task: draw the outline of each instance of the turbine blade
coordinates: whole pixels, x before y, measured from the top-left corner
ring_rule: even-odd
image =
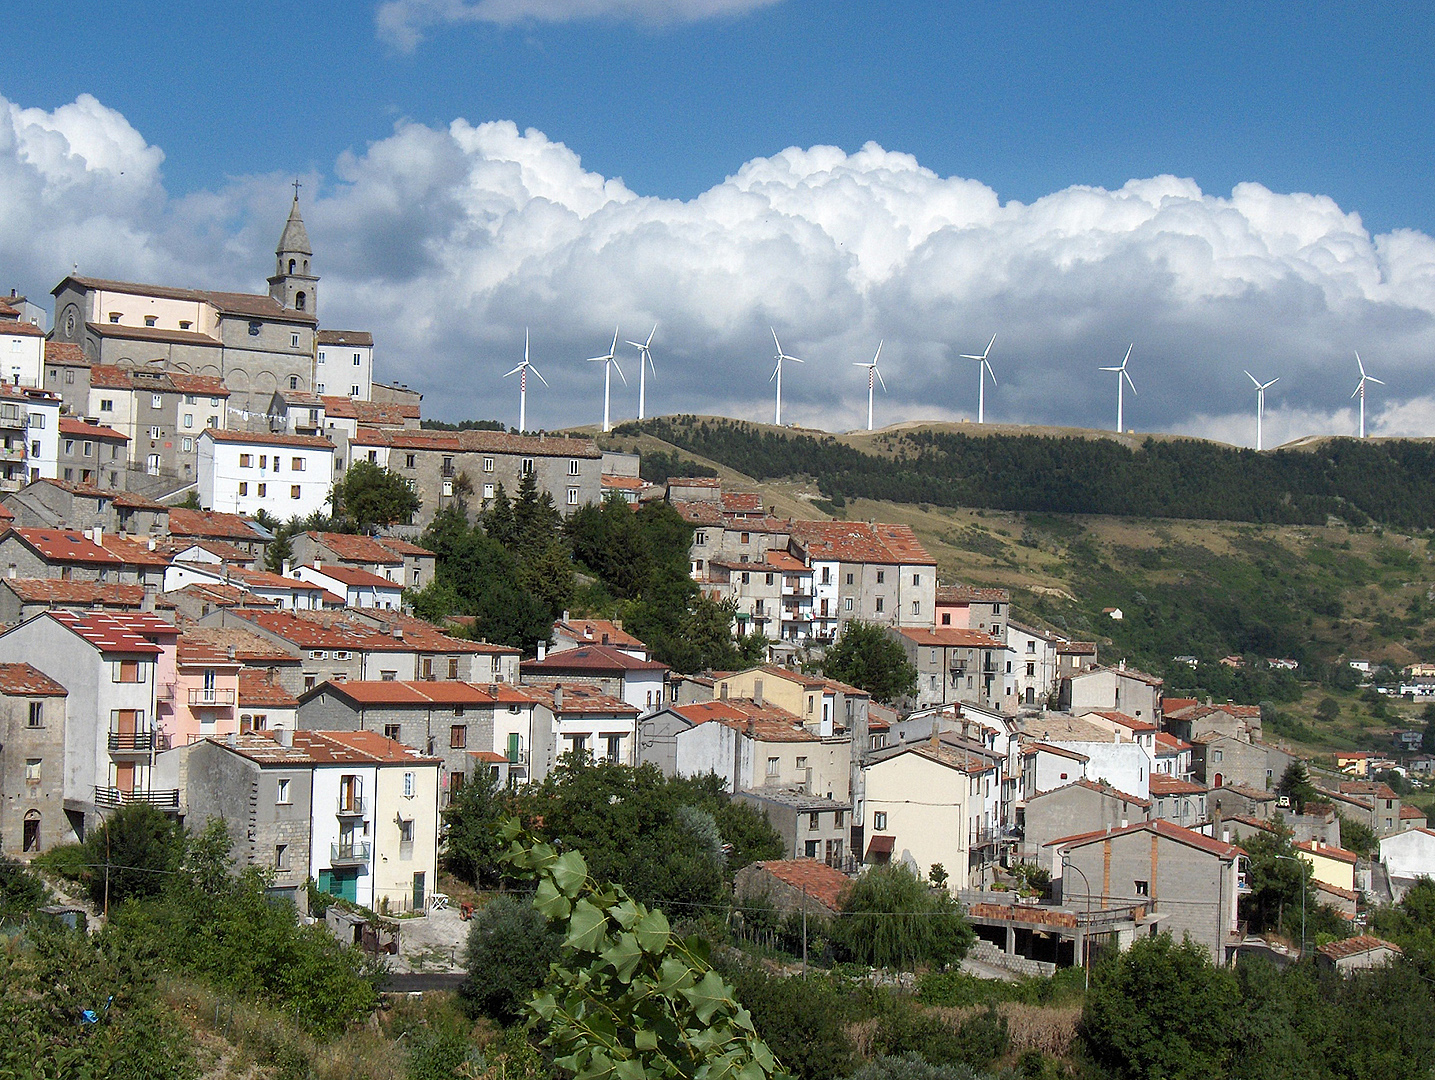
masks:
[[[523,370],[526,365],[526,361],[525,361],[504,374],[503,378],[510,376]]]
[[[607,355],[586,358],[585,362],[610,361],[612,358],[611,354]]]
[[[627,344],[640,350],[644,349],[645,346],[641,343],[625,339]]]
[[[1133,393],[1139,395],[1129,374],[1123,368],[1122,374]]]
[[[1260,389],[1261,385],[1257,379],[1248,371],[1243,371],[1251,381]]]
[[[1124,370],[1129,360],[1131,353],[1134,348],[1134,343],[1131,343],[1128,347],[1128,351],[1120,366]]]
[[[886,386],[879,369],[873,364],[873,370],[877,377],[879,383],[884,391],[887,392]]]
[[[769,382],[773,382],[776,378],[781,366],[781,358],[778,362],[769,378]]]
[[[650,346],[652,340],[656,332],[657,324],[655,323],[653,328],[645,342],[645,347]]]
[[[801,363],[806,363],[802,359],[792,356],[784,356],[783,359],[794,362]]]
[[[1385,385],[1385,383],[1381,380],[1372,376],[1366,376],[1367,381],[1375,383],[1379,385]]]
[[[1272,386],[1277,382],[1280,381],[1280,377],[1276,377],[1265,384],[1260,388],[1263,390],[1267,389]]]
[[[529,328],[525,326],[525,354],[524,363],[526,364],[529,359]]]
[[[963,358],[975,361],[981,361],[985,359],[985,357],[981,355],[964,354],[960,354],[960,358]]]
[[[876,353],[872,362],[873,366],[875,367],[880,357],[880,354],[885,340],[879,340],[879,344],[877,348]]]
[[[1123,368],[1119,367],[1101,367],[1097,370],[1113,372],[1120,372],[1124,370]]]
[[[536,368],[529,365],[529,367],[532,372],[545,386],[549,386],[541,374]]]
[[[868,368],[875,368],[874,364],[863,362],[854,362],[853,366]]]
[[[626,385],[626,378],[623,373],[621,368],[615,358],[611,362],[618,373],[624,385]]]
[[[994,385],[996,385],[997,381],[995,376],[994,371],[988,361],[985,360],[981,361],[987,375],[989,375]]]
[[[1357,387],[1350,396],[1352,400],[1359,395],[1360,395],[1363,389],[1363,379],[1362,383],[1357,385]]]
[[[780,343],[774,329],[770,325],[770,330],[772,334],[779,357],[782,353]]]
[[[993,334],[992,338],[990,339],[989,344],[983,354],[983,360],[987,357],[991,348],[994,344],[996,334]]]
[[[1359,355],[1358,351],[1356,351],[1355,354],[1360,372],[1362,376],[1365,376],[1365,370],[1363,366],[1363,363]]]

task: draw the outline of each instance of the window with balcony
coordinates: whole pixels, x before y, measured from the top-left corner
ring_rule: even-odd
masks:
[[[345,814],[358,814],[362,812],[362,795],[361,778],[355,775],[344,775],[340,777],[339,794],[339,812]]]

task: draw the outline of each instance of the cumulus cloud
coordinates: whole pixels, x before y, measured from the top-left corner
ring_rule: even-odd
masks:
[[[336,161],[332,177],[312,177],[304,207],[320,275],[320,314],[325,326],[374,330],[380,375],[423,388],[428,415],[517,417],[517,388],[500,378],[521,356],[525,326],[531,329],[534,362],[553,385],[529,396],[530,424],[552,427],[599,420],[602,370],[580,360],[605,351],[615,322],[632,338],[658,324],[648,412],[702,412],[771,420],[772,325],[788,351],[807,362],[784,373],[784,419],[837,430],[865,423],[865,377],[852,363],[869,359],[879,338],[889,393],[877,392],[877,423],[976,415],[977,366],[959,358],[997,335],[986,415],[996,421],[1101,428],[1115,423],[1115,385],[1098,367],[1117,363],[1133,341],[1130,370],[1140,395],[1126,397],[1126,426],[1254,443],[1254,393],[1242,370],[1280,381],[1268,400],[1267,444],[1307,434],[1354,432],[1355,348],[1386,386],[1372,388],[1367,425],[1373,434],[1430,434],[1435,417],[1428,379],[1435,342],[1435,240],[1409,229],[1372,237],[1355,214],[1322,195],[1280,194],[1249,182],[1220,197],[1172,175],[1132,180],[1116,190],[1074,186],[1027,204],[1005,201],[979,180],[938,176],[909,155],[869,144],[854,152],[819,145],[756,159],[690,201],[657,199],[585,168],[574,150],[538,131],[458,119],[441,129],[412,123]],[[0,259],[32,294],[45,292],[76,261],[89,273],[170,283],[260,289],[289,199],[284,177],[257,174],[181,200],[165,195],[160,154],[116,113],[84,97],[50,114],[3,104],[0,143]],[[614,415],[633,416],[637,390],[615,382]]]
[[[407,52],[415,48],[429,27],[477,23],[508,24],[527,22],[553,23],[597,19],[655,24],[694,21],[741,14],[780,2],[776,0],[386,0],[377,7],[376,24],[380,38]]]

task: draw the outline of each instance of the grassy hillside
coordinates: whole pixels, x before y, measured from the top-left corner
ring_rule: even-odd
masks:
[[[723,462],[647,434],[613,434],[603,444],[615,449],[670,452],[718,469],[728,487],[759,491],[780,516],[894,521],[910,524],[937,561],[941,578],[1009,588],[1019,616],[1043,622],[1073,636],[1101,641],[1105,657],[1122,659],[1166,677],[1169,693],[1275,701],[1284,716],[1283,737],[1307,748],[1386,747],[1390,730],[1416,722],[1419,707],[1399,701],[1376,706],[1358,690],[1340,689],[1336,674],[1350,657],[1386,662],[1397,668],[1435,655],[1435,554],[1429,534],[1371,526],[1284,524],[1011,511],[862,498],[828,501],[818,480],[807,474],[759,480]],[[898,451],[877,432],[837,439],[857,453]],[[1286,656],[1301,662],[1296,676],[1260,670],[1259,660]],[[1329,695],[1341,706],[1336,721],[1317,720],[1314,707]],[[1235,672],[1217,662],[1232,653],[1257,662]],[[1101,614],[1107,607],[1119,607],[1125,616],[1119,623]],[[1200,660],[1195,671],[1172,658],[1189,654]],[[783,439],[788,435],[769,427],[761,432]]]

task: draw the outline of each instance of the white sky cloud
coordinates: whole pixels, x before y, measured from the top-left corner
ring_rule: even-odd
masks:
[[[654,24],[692,21],[742,14],[781,0],[384,0],[375,11],[379,38],[407,52],[415,48],[430,27],[477,23],[509,24],[524,22],[563,22],[600,19]]]
[[[997,333],[987,417],[1002,421],[1104,427],[1114,422],[1114,387],[1097,366],[1118,363],[1129,342],[1138,396],[1126,396],[1126,425],[1254,443],[1254,393],[1242,371],[1281,380],[1268,399],[1267,443],[1311,433],[1353,432],[1354,348],[1387,386],[1372,388],[1368,423],[1374,434],[1435,432],[1429,373],[1435,349],[1435,240],[1409,229],[1372,237],[1356,216],[1322,195],[1282,195],[1250,182],[1219,198],[1170,175],[1131,181],[1115,191],[1073,186],[1023,206],[970,179],[939,177],[909,156],[870,144],[853,153],[821,146],[757,158],[691,201],[652,199],[584,168],[576,152],[538,131],[457,119],[444,129],[410,123],[336,162],[332,177],[308,177],[303,203],[320,275],[320,314],[326,326],[374,330],[380,374],[424,389],[426,414],[452,418],[480,415],[516,422],[516,390],[499,377],[520,357],[525,325],[532,328],[534,361],[553,385],[529,397],[530,423],[552,428],[601,418],[601,367],[580,360],[604,351],[616,321],[627,338],[658,324],[648,410],[771,419],[771,324],[805,364],[784,374],[784,418],[837,430],[865,422],[865,377],[852,363],[869,359],[879,338],[890,394],[878,393],[878,423],[975,414],[976,365],[959,359]],[[31,296],[43,296],[74,263],[94,275],[221,288],[262,289],[289,197],[285,176],[253,175],[180,200],[166,196],[161,154],[120,115],[87,96],[52,113],[0,103],[0,263]],[[637,390],[616,384],[614,416],[633,415]]]

